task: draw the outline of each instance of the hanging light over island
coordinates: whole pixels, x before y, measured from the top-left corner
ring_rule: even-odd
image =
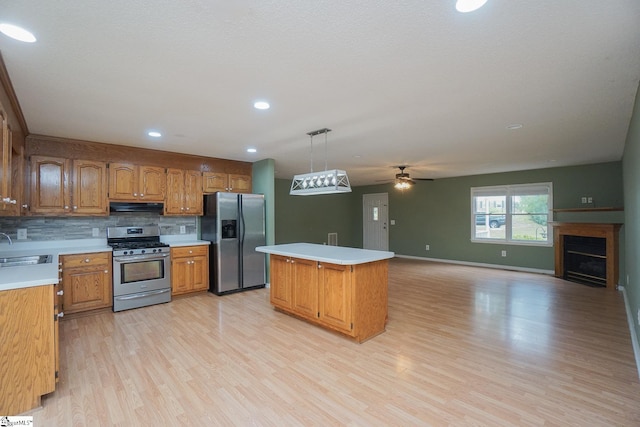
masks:
[[[346,171],[337,169],[327,170],[326,153],[327,135],[332,129],[324,128],[318,130],[306,133],[310,136],[311,152],[311,171],[308,173],[294,175],[290,190],[290,195],[313,195],[330,194],[347,193],[352,191]],[[313,137],[320,134],[325,134],[325,171],[313,172]]]

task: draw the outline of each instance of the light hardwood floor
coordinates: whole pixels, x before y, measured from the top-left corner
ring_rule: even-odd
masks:
[[[32,412],[36,426],[238,425],[245,426],[417,425],[556,426],[640,426],[640,387],[621,293],[562,281],[549,276],[409,260],[395,259],[390,262],[388,331],[362,344],[273,310],[269,304],[268,289],[218,297],[208,293],[175,300],[171,303],[117,313],[106,312],[61,322],[61,378],[57,391],[43,398],[43,407]]]

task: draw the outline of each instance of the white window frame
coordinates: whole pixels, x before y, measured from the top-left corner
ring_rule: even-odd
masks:
[[[505,244],[532,246],[553,246],[553,237],[552,228],[549,224],[553,218],[553,186],[551,182],[546,182],[542,183],[537,183],[510,185],[478,187],[471,187],[470,194],[471,217],[470,221],[471,227],[471,241],[477,243]],[[515,240],[510,237],[512,234],[512,206],[511,197],[514,195],[520,195],[529,193],[534,194],[539,194],[545,191],[548,193],[548,211],[547,216],[548,220],[546,228],[547,237],[547,241],[521,240]],[[476,237],[476,216],[474,199],[479,196],[505,196],[505,239]]]

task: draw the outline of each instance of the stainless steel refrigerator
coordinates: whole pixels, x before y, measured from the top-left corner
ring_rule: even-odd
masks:
[[[220,192],[204,196],[204,211],[201,221],[201,235],[203,240],[207,240],[211,242],[209,269],[210,277],[210,291],[218,295],[250,289],[261,288],[265,286],[265,255],[255,251],[255,247],[265,245],[265,220],[264,195],[248,194],[224,193]]]

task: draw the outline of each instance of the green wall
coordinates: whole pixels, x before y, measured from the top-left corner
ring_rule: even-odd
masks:
[[[320,195],[308,196],[289,196],[291,180],[278,179],[275,184],[276,206],[275,239],[277,244],[300,242],[315,243],[322,244],[327,242],[327,234],[331,232],[338,232],[338,242],[340,246],[358,246],[362,244],[352,240],[352,230],[354,213],[351,201],[351,194]]]
[[[275,161],[272,159],[265,159],[252,164],[252,192],[256,194],[263,194],[265,197],[265,216],[266,223],[265,227],[266,241],[266,245],[273,245],[275,241]]]
[[[640,342],[640,322],[637,317],[640,309],[640,268],[639,264],[640,236],[640,226],[639,222],[640,216],[640,89],[636,95],[635,105],[627,137],[623,159],[624,194],[625,206],[625,244],[626,274],[621,276],[621,283],[625,285],[632,320],[635,325],[635,333]]]
[[[571,208],[582,207],[581,196],[592,197],[596,206],[623,207],[622,174],[621,161],[600,164],[470,176],[417,182],[410,190],[399,192],[393,189],[392,185],[356,187],[352,195],[360,201],[363,194],[386,191],[389,195],[389,219],[395,220],[395,225],[390,225],[389,250],[402,255],[519,267],[540,270],[554,270],[553,247],[536,247],[519,245],[474,243],[470,242],[470,191],[471,187],[544,182],[553,182],[554,208]],[[556,214],[555,221],[604,222],[623,222],[623,212]],[[358,230],[354,239],[361,242],[362,218],[354,216],[354,230]],[[507,250],[507,257],[501,257],[501,250]],[[425,244],[430,244],[430,251],[425,250]]]
[[[288,197],[289,181],[276,180],[276,241],[280,243],[302,241],[321,243],[326,241],[327,231],[338,231],[340,246],[362,247],[362,196],[368,193],[389,193],[389,219],[395,220],[395,225],[389,225],[389,250],[401,255],[516,267],[528,269],[552,271],[554,267],[553,247],[535,247],[519,245],[472,243],[470,239],[470,187],[543,182],[553,182],[554,208],[582,208],[581,196],[592,197],[596,207],[623,207],[622,162],[612,162],[590,165],[541,169],[526,171],[470,176],[417,182],[413,188],[404,192],[397,192],[391,184],[355,187],[352,193],[326,196]],[[556,214],[557,221],[606,222],[623,222],[623,212]],[[501,250],[507,250],[507,257],[501,257]],[[425,250],[425,244],[430,244],[430,251]],[[621,263],[621,273],[625,266]]]

